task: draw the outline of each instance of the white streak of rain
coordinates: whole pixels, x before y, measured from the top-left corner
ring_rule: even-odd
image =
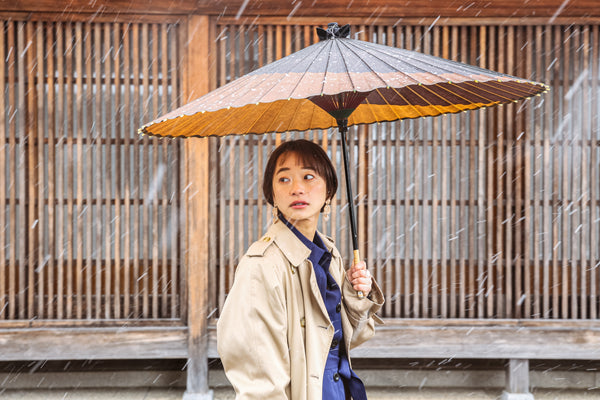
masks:
[[[573,95],[578,92],[579,92],[580,87],[588,75],[588,71],[586,68],[578,77],[570,88],[568,92],[564,96],[566,100],[572,100]]]
[[[554,21],[561,13],[569,2],[571,0],[564,0],[557,10],[553,15],[548,22],[548,24],[552,24]]]
[[[162,184],[166,171],[165,164],[159,164],[154,178],[149,188],[147,193],[146,198],[149,202],[155,199],[157,195],[159,189]]]
[[[291,12],[290,12],[286,18],[289,21],[296,12],[300,7],[302,5],[302,1],[298,1],[298,2],[294,7]]]
[[[244,0],[244,1],[240,7],[240,8],[237,13],[235,18],[237,19],[235,20],[239,19],[247,6],[249,2],[249,0]]]

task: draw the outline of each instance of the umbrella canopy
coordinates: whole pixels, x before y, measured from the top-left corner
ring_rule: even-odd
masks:
[[[340,28],[335,22],[326,29],[316,28],[321,41],[241,77],[163,116],[141,128],[139,133],[169,137],[200,137],[236,134],[257,134],[330,128],[337,125],[340,130],[348,199],[353,200],[348,163],[347,134],[348,126],[453,113],[517,101],[547,91],[548,87],[543,84],[424,54],[348,38],[350,30],[349,24]],[[349,212],[355,262],[359,261],[358,244],[354,207],[351,202]]]
[[[142,127],[140,132],[145,134],[172,137],[184,136],[189,137],[220,136],[232,134],[256,134],[330,128],[338,125],[337,120],[347,119],[347,126],[460,112],[524,99],[549,90],[546,85],[425,54],[343,37],[349,30],[330,24],[328,31],[320,36],[333,40],[323,40],[241,77],[173,111]]]

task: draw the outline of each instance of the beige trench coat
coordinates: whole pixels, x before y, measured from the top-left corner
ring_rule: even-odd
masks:
[[[251,246],[238,265],[233,286],[227,298],[217,325],[218,350],[227,376],[236,391],[236,400],[254,399],[259,400],[320,400],[322,396],[322,377],[334,331],[317,284],[312,265],[308,259],[310,251],[283,222],[277,222],[271,226],[265,235]],[[347,278],[340,254],[330,239],[321,235],[323,241],[332,254],[330,270],[333,277],[342,289],[342,323],[346,348],[354,348],[374,335],[374,320],[381,321],[374,313],[380,309],[384,301],[381,291],[374,280],[370,298],[359,299]]]

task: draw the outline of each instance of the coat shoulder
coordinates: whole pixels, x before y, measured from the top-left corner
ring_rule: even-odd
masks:
[[[245,256],[252,257],[264,257],[266,252],[269,247],[273,245],[274,242],[272,238],[266,235],[260,239],[253,243],[248,249]]]

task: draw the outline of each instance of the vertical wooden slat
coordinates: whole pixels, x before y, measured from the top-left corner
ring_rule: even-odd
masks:
[[[552,305],[552,317],[556,319],[561,317],[562,313],[561,310],[562,302],[560,299],[562,293],[560,281],[561,257],[560,251],[561,235],[561,230],[559,224],[562,218],[559,213],[562,207],[560,200],[560,170],[559,155],[563,153],[561,148],[557,144],[553,146],[555,155],[553,158],[553,169],[554,173],[552,185],[552,214],[558,216],[553,219],[552,237],[553,235],[552,246],[552,294],[553,298]],[[561,30],[559,26],[553,27],[553,45],[555,58],[559,57],[563,48],[561,40]],[[559,83],[561,79],[560,72],[561,63],[555,62],[552,69],[552,87],[560,87]],[[560,138],[559,130],[560,122],[560,112],[551,113],[553,130],[557,132],[555,138]],[[558,108],[561,102],[559,89],[551,92],[552,99],[552,103]]]
[[[64,262],[65,258],[64,235],[63,223],[64,219],[64,199],[64,149],[65,135],[63,122],[64,114],[64,55],[64,25],[60,21],[56,26],[56,48],[57,70],[57,84],[58,88],[56,100],[57,110],[57,132],[58,140],[56,144],[57,148],[56,152],[57,180],[57,202],[58,208],[56,217],[57,247],[58,256],[57,261],[56,284],[56,318],[62,319],[64,315]]]
[[[368,196],[367,175],[368,164],[367,153],[367,148],[368,128],[365,126],[359,126],[353,133],[348,136],[349,144],[348,148],[350,153],[350,160],[357,160],[356,164],[350,161],[351,175],[356,170],[356,176],[351,176],[353,188],[356,187],[355,199],[347,199],[352,203],[356,204],[357,212],[357,228],[359,240],[359,250],[363,261],[367,255],[366,251],[366,241],[370,240],[366,235],[367,231],[366,216],[366,208],[364,202],[365,197]],[[355,146],[356,138],[358,138],[357,149]],[[344,254],[351,254],[349,252]]]
[[[576,79],[582,79],[580,100],[580,126],[578,130],[580,133],[580,150],[581,154],[580,161],[581,180],[580,211],[580,224],[578,227],[580,234],[579,257],[581,258],[580,267],[580,300],[579,304],[580,318],[585,319],[589,318],[588,297],[588,272],[591,268],[589,257],[590,248],[588,243],[590,224],[589,214],[590,210],[589,203],[590,191],[589,168],[590,168],[588,151],[591,150],[590,116],[588,111],[590,103],[589,92],[589,35],[590,31],[588,26],[583,26],[581,33],[581,61],[580,76]]]
[[[580,120],[572,118],[574,110],[581,105],[577,103],[576,93],[573,92],[569,102],[571,107],[570,114],[571,122],[569,125],[569,134],[572,156],[569,169],[570,170],[571,202],[571,209],[569,214],[571,219],[571,230],[570,235],[571,243],[571,279],[570,295],[571,305],[571,318],[580,318],[578,303],[580,296],[578,288],[579,269],[581,269],[581,260],[578,260],[579,256],[578,247],[581,243],[580,229],[581,215],[581,176],[580,165],[576,165],[581,158],[581,147]],[[569,80],[569,85],[570,91],[579,79],[580,67],[580,30],[579,26],[574,26],[572,38],[573,40],[573,57],[572,61],[573,69],[573,75]]]
[[[50,319],[54,317],[54,292],[55,278],[56,256],[56,237],[54,228],[56,224],[55,213],[56,209],[55,198],[56,170],[56,156],[55,123],[56,119],[55,110],[55,53],[53,49],[55,44],[54,38],[55,28],[55,23],[46,23],[46,51],[48,55],[47,60],[47,79],[46,83],[48,87],[47,100],[47,125],[48,147],[48,170],[47,174],[48,184],[48,261],[46,267],[47,273],[46,277],[47,299],[44,299],[45,307],[44,317]]]
[[[501,121],[505,127],[504,134],[506,138],[505,158],[506,179],[504,180],[506,193],[505,218],[503,222],[504,227],[505,269],[506,312],[505,317],[510,318],[515,316],[514,312],[513,271],[513,233],[512,228],[515,218],[514,214],[513,167],[513,146],[511,141],[514,137],[513,127],[514,119],[514,105],[508,104],[505,108],[504,121]],[[512,66],[514,59],[514,26],[507,26],[504,32],[507,38],[504,53],[499,53],[504,55],[503,66],[507,74],[513,70]],[[502,33],[499,37],[505,37]],[[500,43],[505,42],[501,40]]]
[[[141,317],[140,299],[142,295],[140,292],[140,248],[141,244],[140,239],[140,203],[141,193],[140,174],[133,173],[131,179],[133,186],[132,192],[133,200],[133,220],[132,225],[133,249],[133,271],[132,280],[133,285],[132,289],[133,303],[133,313],[135,319]],[[132,116],[134,125],[140,120],[140,83],[139,79],[140,71],[140,65],[139,61],[140,55],[140,51],[139,24],[133,24],[131,37],[132,47],[132,63],[133,81]],[[135,167],[140,166],[140,144],[144,138],[138,138],[134,141],[133,150],[133,164]]]
[[[553,230],[553,222],[554,218],[553,208],[554,202],[552,198],[555,194],[552,185],[552,181],[557,169],[553,169],[552,161],[553,147],[550,141],[552,133],[552,105],[551,94],[547,93],[547,98],[543,101],[544,106],[541,112],[544,117],[544,128],[542,133],[543,149],[543,159],[542,163],[543,173],[543,204],[542,209],[543,217],[543,230],[544,236],[542,250],[543,263],[542,282],[543,289],[542,312],[542,318],[548,319],[556,312],[555,308],[556,286],[556,281],[552,277],[550,268],[555,259],[553,256],[553,242],[555,239],[555,234]],[[540,27],[538,30],[538,36],[543,42],[544,54],[543,65],[547,67],[542,71],[538,71],[538,77],[545,83],[550,84],[552,74],[550,68],[552,61],[552,27]]]
[[[501,289],[496,278],[497,271],[501,269],[498,260],[497,248],[495,248],[494,238],[495,220],[498,209],[495,204],[498,193],[494,174],[495,166],[494,152],[498,150],[496,134],[495,135],[497,123],[494,117],[496,113],[492,111],[486,113],[487,119],[486,124],[481,129],[487,129],[487,140],[485,154],[487,161],[485,166],[487,173],[486,189],[487,193],[486,199],[487,203],[486,208],[486,241],[485,243],[487,252],[485,258],[487,265],[487,282],[485,294],[487,298],[486,313],[486,318],[499,318],[499,309],[495,308],[497,298],[501,297]],[[495,70],[496,46],[496,26],[489,26],[487,34],[487,39],[485,46],[486,61],[483,65],[492,70]]]
[[[6,233],[11,231],[7,227],[7,215],[6,211],[7,185],[6,176],[7,166],[6,151],[11,149],[7,144],[7,135],[6,124],[7,106],[5,98],[6,88],[6,68],[7,62],[0,66],[0,320],[6,319],[7,303],[6,279],[7,273],[7,237]],[[7,52],[10,48],[10,44],[5,46],[6,35],[5,34],[6,26],[3,20],[0,32],[0,57],[7,61]]]
[[[8,177],[9,197],[8,213],[9,217],[7,233],[9,238],[8,243],[8,319],[15,319],[17,307],[16,300],[17,258],[17,241],[10,240],[11,237],[17,237],[16,221],[17,217],[16,196],[17,184],[14,173],[9,173]],[[15,73],[17,69],[16,61],[15,36],[15,22],[7,21],[7,45],[8,95],[9,115],[15,114]],[[16,157],[17,149],[15,119],[9,119],[8,134],[8,151],[9,155],[8,168],[9,172],[16,171]]]
[[[123,229],[125,233],[123,240],[123,315],[128,318],[135,317],[136,312],[131,313],[131,297],[135,292],[132,293],[131,270],[133,256],[131,249],[132,242],[135,243],[134,231],[135,223],[131,223],[131,198],[132,194],[131,183],[131,143],[132,141],[131,136],[135,129],[135,122],[131,122],[132,111],[131,82],[131,32],[132,26],[130,24],[123,26],[122,40],[123,44],[123,86],[125,89],[123,93],[123,117],[125,121],[123,136],[123,215],[122,219],[123,223]],[[173,48],[178,47],[173,44]]]
[[[224,256],[232,254],[225,244],[231,244],[231,240],[225,241],[229,236],[226,231],[227,227],[226,209],[230,207],[226,199],[226,189],[224,184],[226,176],[231,178],[231,174],[223,173],[219,193],[219,225],[221,229],[219,237],[219,247],[221,250],[219,253],[219,286],[218,291],[219,295],[218,300],[219,310],[224,305],[226,291],[230,288],[227,285],[227,279],[230,266],[229,257]],[[218,44],[219,48],[219,56],[217,60],[219,67],[219,74],[217,78],[219,86],[224,85],[226,80],[226,40],[222,37]],[[219,142],[222,149],[219,153],[220,166],[220,171],[224,171],[224,166],[229,154],[232,150],[230,143],[230,139],[220,138]],[[222,27],[221,36],[227,27]],[[259,45],[259,54],[262,50],[262,46]],[[262,55],[259,56],[259,64],[262,60]]]
[[[470,182],[470,186],[477,185],[477,191],[473,190],[473,197],[477,199],[477,206],[472,214],[475,220],[473,222],[473,251],[472,255],[473,259],[471,267],[474,271],[477,265],[477,275],[475,278],[475,284],[473,296],[476,304],[475,317],[480,318],[485,318],[485,310],[486,282],[490,279],[483,267],[487,260],[485,248],[486,242],[485,238],[486,234],[486,207],[485,194],[486,190],[485,181],[486,176],[485,172],[486,166],[485,161],[485,113],[478,111],[476,115],[472,119],[472,125],[473,130],[471,140],[476,144],[476,148],[472,149],[474,161],[477,165],[476,170],[476,177]],[[471,47],[472,55],[476,56],[471,59],[476,60],[479,56],[479,66],[485,69],[487,61],[486,55],[487,35],[487,29],[484,25],[479,28],[479,44]],[[473,55],[473,47],[478,48]]]
[[[65,279],[66,283],[66,305],[65,318],[69,319],[73,317],[73,252],[74,231],[73,227],[74,211],[74,178],[73,167],[74,163],[73,154],[74,143],[73,108],[73,56],[74,50],[72,24],[68,22],[65,26],[65,55],[66,73],[65,78],[66,100],[65,115],[67,128],[66,135],[66,158],[65,162],[67,170],[66,185],[66,205],[67,209],[66,214],[66,275]]]
[[[94,277],[95,283],[94,300],[94,319],[100,319],[102,314],[102,277],[103,263],[102,220],[103,176],[101,143],[104,138],[102,134],[102,71],[102,49],[101,24],[94,24],[94,51],[95,55],[94,60],[94,82],[95,90],[94,113],[95,120],[93,136],[95,140],[95,145],[93,149],[95,156],[95,177],[94,181],[95,195],[95,211],[94,215],[95,231],[95,256]]]
[[[36,77],[37,81],[36,89],[37,133],[36,139],[37,151],[36,155],[38,164],[36,167],[37,175],[37,196],[38,206],[36,218],[38,222],[37,239],[37,255],[35,281],[35,289],[29,288],[34,291],[37,298],[36,304],[32,304],[35,317],[42,319],[45,317],[44,303],[45,291],[45,276],[47,271],[46,246],[46,236],[45,232],[46,226],[46,196],[45,189],[47,184],[45,178],[45,171],[47,167],[45,160],[45,124],[44,105],[46,96],[45,91],[45,76],[44,72],[45,62],[45,58],[44,23],[40,21],[36,23],[36,63],[38,64]],[[0,112],[4,112],[4,108],[0,106]],[[1,142],[2,150],[3,151],[4,142]],[[0,257],[3,264],[5,259]],[[4,226],[0,222],[0,227]],[[4,96],[3,90],[1,95]]]
[[[449,176],[451,170],[448,166],[448,160],[447,156],[449,152],[448,134],[450,117],[444,115],[441,119],[440,130],[440,166],[438,170],[441,172],[441,183],[440,200],[441,206],[440,219],[440,228],[439,239],[441,244],[440,253],[440,309],[439,317],[447,319],[449,308],[448,300],[449,290],[448,266],[449,254],[448,220],[449,200],[448,194]],[[450,40],[450,27],[443,25],[441,39],[442,51],[441,56],[446,59],[450,59],[450,46],[448,45]]]
[[[159,146],[159,141],[164,141],[164,139],[154,138],[159,140],[150,140],[150,149],[152,153],[151,161],[154,173],[149,188],[150,193],[148,194],[150,203],[149,221],[150,227],[148,234],[151,238],[152,270],[152,287],[151,318],[159,318],[159,251],[158,220],[158,208],[159,190],[158,185],[163,185],[164,172],[161,173],[158,156]],[[151,24],[151,53],[148,60],[152,60],[150,67],[147,71],[151,71],[152,83],[152,89],[150,93],[152,101],[152,112],[148,117],[152,119],[159,116],[159,56],[158,51],[159,39],[158,24]]]
[[[84,230],[83,207],[84,159],[83,150],[84,128],[83,122],[84,118],[83,56],[84,39],[81,22],[77,22],[75,26],[75,58],[77,75],[76,76],[76,108],[77,116],[76,139],[76,204],[75,214],[76,218],[76,233],[75,238],[76,242],[75,281],[75,293],[76,299],[75,310],[76,308],[75,317],[79,319],[83,318],[83,275],[84,271],[83,258],[83,244]]]
[[[114,227],[113,231],[114,243],[114,261],[113,266],[114,276],[114,280],[111,285],[114,294],[113,305],[111,312],[113,318],[117,319],[121,318],[121,255],[122,233],[121,229],[122,221],[122,197],[121,190],[123,175],[121,164],[122,143],[124,135],[123,130],[123,116],[124,106],[121,100],[121,94],[122,88],[121,83],[122,71],[121,73],[122,31],[122,25],[118,23],[113,23],[112,29],[113,41],[113,62],[114,84],[114,113],[113,117],[115,126],[114,129],[115,140],[114,151],[114,177],[115,181],[114,188]]]
[[[101,291],[97,295],[102,298],[103,309],[99,315],[103,315],[105,319],[111,318],[112,301],[111,297],[112,271],[113,266],[112,259],[112,245],[111,241],[112,227],[112,192],[113,162],[112,156],[113,128],[112,123],[113,119],[112,94],[112,84],[111,55],[113,48],[109,23],[104,23],[102,27],[102,58],[101,63],[103,82],[102,101],[98,106],[108,118],[101,121],[102,135],[98,148],[99,152],[99,159],[104,167],[98,187],[102,187],[101,195],[97,201],[102,210],[101,219],[103,227],[102,232],[102,238],[98,240],[103,244],[102,261],[103,267],[98,277],[105,285],[100,284]]]
[[[477,216],[474,225],[473,237],[475,236],[474,256],[475,256],[474,262],[477,266],[476,286],[474,294],[477,298],[476,302],[477,306],[476,313],[476,318],[482,318],[486,317],[486,299],[488,293],[487,287],[491,279],[489,271],[485,269],[485,264],[490,265],[486,250],[487,221],[486,212],[488,205],[486,202],[486,163],[485,140],[486,114],[482,111],[477,111],[476,128],[477,134],[476,138],[477,144],[476,148],[477,176],[477,192],[472,195],[477,198],[477,207],[476,212],[472,213]],[[487,27],[481,26],[479,29],[479,48],[477,52],[479,59],[479,66],[483,68],[487,67]],[[472,139],[476,139],[474,131]]]
[[[431,228],[426,220],[430,210],[429,205],[430,177],[431,173],[429,169],[430,162],[429,151],[429,145],[432,119],[428,118],[417,121],[420,127],[418,134],[421,139],[421,160],[422,164],[421,171],[421,178],[418,182],[421,186],[421,195],[419,196],[420,206],[420,224],[419,222],[420,231],[421,275],[422,309],[421,317],[425,318],[429,317],[429,309],[430,305],[429,298],[429,287],[431,268],[428,251],[429,249],[429,242],[428,235]],[[423,39],[423,46],[421,51],[426,54],[430,54],[430,35],[425,32],[422,37]]]
[[[160,199],[160,220],[161,230],[160,234],[161,242],[161,267],[160,278],[161,316],[174,318],[173,314],[169,312],[168,304],[169,296],[169,246],[171,232],[169,228],[168,210],[175,207],[169,200],[169,183],[172,172],[168,157],[170,141],[162,140],[160,149],[161,155],[161,163],[165,169],[166,179],[163,180]],[[169,43],[168,34],[169,24],[160,24],[160,57],[157,57],[157,62],[159,59],[162,79],[161,91],[162,90],[160,109],[157,111],[157,115],[162,115],[169,110],[168,94],[169,88],[170,76],[168,68],[168,47]]]
[[[541,253],[545,239],[545,233],[543,226],[543,213],[545,204],[540,195],[543,193],[543,180],[544,172],[542,168],[543,162],[542,143],[543,134],[541,130],[541,118],[542,107],[534,107],[538,99],[531,99],[532,103],[531,111],[528,115],[528,118],[532,118],[533,124],[533,171],[527,173],[529,174],[533,173],[533,203],[531,207],[534,214],[533,219],[534,230],[533,235],[533,254],[532,267],[534,268],[533,275],[533,318],[541,318],[544,311],[542,307],[545,289],[542,285],[544,277],[543,256]],[[535,68],[541,68],[542,62],[541,51],[534,50],[544,48],[540,40],[542,37],[542,27],[538,25],[535,29],[535,36],[533,27],[527,31],[527,39],[531,39],[531,45],[527,46],[528,53],[532,52],[531,62],[535,54]],[[529,76],[538,78],[533,64],[528,64],[528,70]]]
[[[187,311],[186,293],[184,289],[186,272],[182,261],[183,257],[181,256],[183,247],[178,240],[174,240],[178,232],[182,232],[178,219],[183,212],[183,203],[180,184],[183,180],[181,171],[173,180],[173,189],[174,207],[172,207],[171,218],[173,224],[177,226],[177,230],[174,230],[171,249],[173,261],[170,274],[172,303],[171,304],[171,312],[173,316],[182,317]],[[180,106],[183,93],[183,73],[178,73],[178,67],[180,58],[182,58],[182,45],[170,46],[170,60],[171,90],[172,96],[171,100],[172,108]],[[183,144],[178,141],[174,147],[175,151],[175,156],[181,168],[185,167],[184,162],[179,162],[180,158],[183,153]],[[178,26],[177,29],[173,29],[172,38],[172,43],[181,43],[185,35],[181,34]],[[184,239],[184,244],[188,239]]]
[[[429,243],[431,250],[431,266],[432,270],[430,283],[432,304],[431,313],[430,317],[435,318],[440,316],[440,293],[439,270],[441,263],[438,251],[440,248],[440,242],[441,230],[439,225],[440,203],[439,197],[442,197],[438,187],[441,169],[438,160],[438,153],[443,153],[443,139],[439,137],[442,135],[440,127],[443,122],[444,118],[434,118],[432,122],[431,169],[430,175],[432,180],[431,185],[431,202],[432,206],[431,215],[431,226],[429,236]],[[432,31],[432,41],[433,49],[431,54],[438,57],[440,56],[440,44],[441,28],[436,26]]]
[[[532,172],[533,165],[536,159],[534,154],[532,157],[533,143],[536,138],[533,134],[528,131],[526,118],[533,116],[530,106],[530,102],[524,102],[520,109],[520,118],[517,120],[522,124],[520,128],[517,132],[522,140],[521,148],[523,152],[523,167],[521,171],[523,185],[523,207],[522,226],[524,248],[522,262],[524,309],[524,314],[527,319],[532,318],[532,306],[536,300],[533,296],[532,285],[532,275],[536,274],[537,266],[537,261],[534,257],[535,253],[532,248],[532,244],[536,243],[539,239],[536,237],[537,227],[536,220],[532,213],[532,192],[536,192],[536,187]],[[532,50],[533,36],[533,31],[531,25],[519,30],[521,39],[518,43],[525,43],[525,47],[521,47],[525,53],[525,63],[521,63],[521,68],[519,68],[519,75],[530,77],[533,58]]]
[[[150,202],[147,198],[149,187],[149,181],[151,176],[150,155],[151,147],[149,137],[143,136],[140,147],[142,160],[141,165],[140,190],[139,195],[141,198],[141,258],[143,271],[139,278],[142,282],[142,314],[143,318],[147,318],[151,316],[150,290],[150,268],[151,260],[150,245],[151,225]],[[149,43],[149,25],[145,23],[141,25],[141,40],[140,44],[141,50],[141,78],[142,93],[140,101],[142,105],[140,122],[149,119],[147,112],[149,104],[150,93],[149,64],[149,47],[145,44]]]
[[[463,172],[469,171],[469,164],[470,158],[467,153],[468,149],[466,140],[467,138],[467,119],[465,115],[460,115],[460,167],[458,176],[459,182],[459,224],[456,228],[458,229],[459,261],[458,282],[459,288],[458,317],[463,318],[468,317],[468,291],[467,287],[468,283],[468,245],[470,232],[468,230],[468,221],[469,217],[468,213],[470,206],[468,199],[468,182],[465,182],[465,177],[470,175]],[[461,62],[468,62],[467,58],[468,54],[467,48],[468,44],[467,40],[469,36],[468,27],[462,25],[461,29],[460,54],[462,55]]]
[[[27,152],[26,137],[19,137],[17,141],[16,152],[16,159],[18,164],[15,165],[15,185],[17,186],[16,199],[19,204],[15,228],[17,232],[18,237],[26,238],[27,222],[26,204],[27,182],[25,169],[27,164]],[[17,125],[24,132],[26,128],[26,81],[25,77],[26,71],[26,24],[23,22],[19,22],[17,32],[17,74],[18,78],[16,83],[17,99],[17,110],[16,119]],[[26,301],[27,287],[27,252],[28,248],[27,241],[20,243],[17,248],[16,257],[18,267],[16,300],[18,301],[17,314],[20,319],[25,319],[27,314],[27,305]]]
[[[26,97],[25,122],[26,126],[22,126],[24,134],[25,153],[26,158],[23,165],[26,169],[25,178],[27,183],[26,196],[21,199],[22,203],[27,211],[26,218],[28,226],[24,231],[27,245],[26,250],[26,255],[23,259],[27,267],[26,274],[23,278],[26,294],[26,302],[21,305],[29,320],[35,316],[35,291],[36,251],[38,247],[38,239],[37,232],[39,228],[37,217],[38,198],[36,193],[38,185],[36,169],[37,165],[37,109],[36,90],[35,86],[36,66],[35,52],[36,46],[34,23],[25,23],[25,54],[23,54],[27,77],[22,74],[22,78],[26,79]]]
[[[93,304],[93,297],[94,290],[93,281],[93,277],[95,273],[94,264],[94,254],[93,250],[94,244],[93,237],[94,227],[92,222],[94,216],[93,195],[94,181],[93,176],[96,169],[90,164],[87,169],[86,174],[86,181],[85,200],[86,204],[85,219],[85,251],[86,255],[85,262],[85,318],[90,319],[94,317]],[[84,27],[86,63],[85,69],[86,77],[86,91],[85,95],[86,111],[85,137],[86,141],[85,152],[87,161],[93,160],[93,154],[94,120],[96,115],[94,111],[94,89],[95,81],[93,77],[95,58],[93,54],[93,49],[95,49],[94,31],[91,23],[85,23]]]
[[[590,248],[590,304],[592,305],[590,309],[590,319],[596,319],[598,316],[598,273],[597,268],[600,262],[599,251],[597,244],[599,239],[599,231],[600,223],[598,220],[598,202],[600,197],[599,180],[599,174],[596,167],[599,161],[598,156],[600,138],[599,134],[600,130],[600,118],[598,115],[599,95],[598,90],[592,90],[591,95],[591,115],[594,115],[590,119],[591,128],[590,137],[591,141],[590,150],[591,155],[590,162],[590,180],[591,184],[590,197],[590,236],[589,240]],[[593,25],[590,40],[592,49],[591,54],[591,80],[593,86],[598,85],[599,81],[600,57],[600,38],[598,25]]]
[[[452,174],[450,193],[450,228],[448,231],[448,240],[452,240],[453,244],[450,247],[450,251],[449,255],[450,259],[450,310],[449,317],[453,318],[458,315],[458,308],[459,303],[457,297],[457,262],[459,254],[457,250],[459,245],[457,227],[458,212],[460,205],[457,205],[457,186],[456,182],[461,175],[459,167],[457,147],[457,129],[458,115],[451,118],[450,130],[451,134],[450,143],[450,158],[451,166],[450,170]],[[458,60],[459,37],[459,26],[452,26],[452,35],[450,57],[454,60]]]
[[[505,137],[506,133],[504,127],[505,115],[506,107],[499,106],[494,110],[496,131],[495,133],[497,154],[494,164],[495,171],[494,178],[496,185],[497,194],[495,194],[496,202],[495,212],[497,217],[494,219],[495,231],[495,252],[494,256],[497,266],[495,279],[496,279],[497,294],[496,305],[498,317],[503,318],[507,317],[507,297],[508,293],[505,286],[505,279],[508,267],[506,250],[503,242],[505,225],[506,209],[504,206],[506,181],[504,165],[505,153]],[[490,61],[494,61],[494,68],[500,71],[504,61],[504,40],[498,40],[496,39],[504,37],[505,27],[500,26],[496,28],[495,42],[497,40],[497,57],[490,57]]]
[[[570,182],[568,162],[569,146],[567,142],[566,123],[562,128],[561,136],[562,142],[562,206],[560,215],[562,219],[562,242],[562,277],[561,281],[562,291],[561,318],[569,318],[569,268],[573,266],[569,264],[569,254],[568,250],[570,242],[568,228],[569,210],[571,207],[569,203],[569,188],[568,183]],[[569,72],[571,63],[571,39],[570,28],[564,30],[564,38],[562,42],[563,49],[563,91],[566,91],[570,86]],[[562,102],[562,116],[565,122],[570,121],[570,102],[568,98],[563,95]]]

